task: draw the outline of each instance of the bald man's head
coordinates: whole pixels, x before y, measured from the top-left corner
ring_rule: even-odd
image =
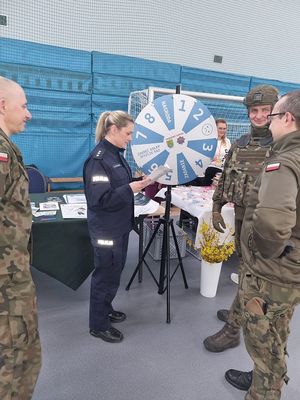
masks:
[[[23,90],[20,85],[13,81],[6,78],[0,76],[0,99],[4,98],[5,99],[11,97],[14,93],[15,90],[19,91],[21,90],[22,91]]]
[[[0,76],[0,129],[2,129],[5,134],[9,136],[13,134],[19,133],[25,129],[26,122],[31,119],[31,115],[27,108],[27,102],[25,94],[23,90],[20,85],[13,81]]]

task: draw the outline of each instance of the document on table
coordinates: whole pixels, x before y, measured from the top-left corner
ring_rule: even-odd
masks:
[[[87,217],[87,205],[82,203],[82,204],[60,204],[62,216],[65,219],[75,218],[80,219],[86,219]]]
[[[58,202],[41,202],[43,203],[39,203],[39,207],[40,211],[46,211],[59,210],[59,207]]]
[[[34,217],[51,216],[55,216],[57,212],[58,211],[44,211],[32,210],[32,214]]]
[[[82,204],[86,203],[86,198],[84,193],[80,194],[77,193],[73,194],[68,194],[63,196],[64,199],[67,204]]]

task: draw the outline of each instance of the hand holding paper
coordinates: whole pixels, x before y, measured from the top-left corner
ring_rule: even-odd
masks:
[[[134,181],[129,184],[129,185],[134,193],[135,193],[139,192],[150,184],[152,183],[152,181],[148,176],[144,176],[142,180]]]
[[[172,170],[172,169],[166,166],[162,165],[160,165],[160,166],[151,172],[148,176],[152,181],[156,181],[161,177],[169,172],[173,171]]]

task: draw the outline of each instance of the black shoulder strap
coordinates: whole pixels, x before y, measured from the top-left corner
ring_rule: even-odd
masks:
[[[105,152],[105,149],[101,146],[97,145],[93,151],[91,152],[89,156],[86,160],[83,167],[83,179],[85,183],[85,173],[86,167],[88,163],[91,159],[95,159],[98,160],[102,159]]]
[[[105,149],[101,147],[102,148],[95,149],[94,153],[92,157],[94,159],[102,159],[105,152]]]

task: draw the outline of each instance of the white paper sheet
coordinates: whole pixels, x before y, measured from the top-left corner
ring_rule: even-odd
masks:
[[[44,203],[39,203],[39,207],[40,211],[44,211],[59,210],[59,207],[58,202],[42,202]]]
[[[61,207],[62,216],[64,219],[73,218],[86,219],[87,217],[87,205],[85,204],[62,204],[60,205]]]
[[[159,167],[152,171],[148,177],[153,181],[157,181],[159,178],[167,173],[172,171],[172,169],[166,166],[162,165],[159,166]]]
[[[69,204],[86,204],[86,199],[85,194],[81,193],[80,194],[76,193],[77,194],[72,194],[64,195],[63,197],[66,203]]]
[[[57,212],[58,211],[41,211],[35,210],[37,211],[32,211],[33,216],[35,217],[50,216],[55,216]]]

